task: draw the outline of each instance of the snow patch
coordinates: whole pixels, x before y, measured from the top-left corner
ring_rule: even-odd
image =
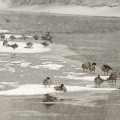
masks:
[[[64,65],[60,65],[55,63],[43,63],[43,65],[30,66],[32,67],[30,68],[43,68],[51,70],[57,70],[61,69]]]
[[[0,33],[4,32],[2,33],[8,33],[10,31],[6,30],[0,30]]]
[[[14,44],[14,43],[18,44],[18,49],[17,47],[14,51],[14,49],[10,47],[3,47],[3,43],[1,41],[0,44],[0,52],[13,53],[36,53],[47,52],[51,50],[49,47],[45,48],[46,47],[42,47],[44,46],[38,43],[34,43],[33,46],[33,48],[32,49],[28,49],[24,48],[26,45],[26,43],[24,42],[9,42],[9,44]]]
[[[94,81],[95,77],[98,77],[96,76],[82,76],[86,74],[87,73],[78,73],[70,72],[66,72],[62,74],[66,74],[68,75],[66,76],[58,76],[58,78],[63,78],[77,80],[83,80],[90,81]],[[106,80],[109,76],[101,76],[102,79]],[[67,74],[67,73],[68,73],[69,74]]]
[[[24,62],[24,60],[20,60],[22,61],[14,61],[10,63],[12,64],[18,64]]]
[[[24,67],[30,67],[31,63],[27,62],[24,62],[19,64],[21,65],[19,66]]]
[[[17,88],[5,91],[1,91],[0,94],[1,95],[6,95],[4,96],[11,95],[15,96],[24,95],[37,95],[42,94],[53,93],[57,93],[62,91],[57,91],[53,88],[57,85],[51,85],[51,87],[46,87],[42,85],[38,84],[28,84],[26,85],[21,85]],[[88,91],[92,90],[90,91],[95,90],[95,91],[97,90],[101,90],[110,91],[119,90],[116,88],[93,88],[89,87],[75,86],[66,86],[68,92],[81,91]]]

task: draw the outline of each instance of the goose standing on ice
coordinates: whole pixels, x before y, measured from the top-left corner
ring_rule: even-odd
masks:
[[[108,72],[111,70],[114,70],[108,65],[103,65],[102,64],[101,69],[104,73],[104,76],[106,72],[108,76]]]
[[[82,68],[83,70],[87,69],[88,71],[90,64],[91,66],[91,62],[87,62],[82,64]]]
[[[94,72],[95,73],[96,66],[95,68],[96,64],[97,63],[92,63],[89,67],[90,74],[93,70]]]
[[[100,77],[100,75],[97,76],[99,77],[97,77],[94,79],[95,85],[96,88],[99,84],[99,88],[100,86],[100,84],[105,81]]]
[[[52,83],[52,82],[51,78],[47,77],[47,78],[43,80],[43,85],[45,85],[45,88],[48,84],[50,88],[50,86]]]
[[[112,72],[107,80],[110,81],[108,80],[112,80],[112,83],[114,79],[115,80],[115,84],[116,86],[116,81],[119,76],[119,73],[117,72]]]

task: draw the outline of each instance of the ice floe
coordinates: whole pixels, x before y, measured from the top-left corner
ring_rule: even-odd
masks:
[[[62,65],[50,62],[43,62],[42,65],[29,66],[32,68],[37,68],[35,69],[42,68],[43,68],[51,70],[57,70],[61,69],[64,65]]]
[[[0,30],[0,33],[4,32],[2,33],[8,33],[10,31],[8,30]]]
[[[28,49],[24,48],[26,45],[26,43],[24,42],[9,42],[9,44],[14,44],[14,43],[18,44],[18,49],[17,47],[14,51],[14,49],[10,47],[3,47],[3,43],[1,41],[0,44],[0,52],[13,53],[36,53],[47,52],[51,50],[51,48],[50,47],[44,48],[46,47],[42,47],[44,46],[38,43],[34,43],[33,46],[33,48],[32,49]]]
[[[6,90],[16,88],[18,86],[18,82],[0,82],[0,87],[1,91],[2,89]]]
[[[12,64],[18,64],[24,62],[24,60],[20,60],[22,61],[14,61],[10,63]]]
[[[0,63],[6,63],[10,61],[4,61],[0,60]]]
[[[21,39],[22,35],[18,35],[10,34],[5,34],[5,38],[10,39],[10,36],[15,36],[16,39]],[[32,38],[32,36],[31,36],[27,36],[25,37]]]
[[[31,63],[27,62],[24,62],[19,64],[21,65],[19,66],[24,67],[30,67]]]
[[[56,76],[59,78],[63,78],[77,80],[83,80],[90,81],[94,81],[94,80],[96,76],[83,76],[87,73],[81,73],[67,72],[62,73],[64,74],[68,74],[65,76]],[[106,80],[109,76],[101,76],[102,79]]]
[[[60,65],[55,63],[50,63],[41,65],[31,66],[31,68],[43,68],[51,70],[57,70],[61,69],[64,65]]]
[[[15,96],[24,95],[37,95],[49,93],[56,93],[60,92],[62,93],[61,91],[57,91],[53,88],[57,85],[51,85],[51,87],[46,87],[40,84],[28,84],[24,85],[20,85],[19,87],[12,89],[4,91],[2,91],[1,90],[0,95],[6,95],[4,96],[11,95]],[[80,91],[91,91],[89,90],[93,91],[96,90],[94,91],[99,90],[110,91],[119,90],[116,88],[96,88],[90,87],[74,86],[65,86],[67,87],[67,91],[69,92]]]

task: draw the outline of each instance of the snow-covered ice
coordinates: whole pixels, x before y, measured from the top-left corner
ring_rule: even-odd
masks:
[[[19,64],[25,61],[23,60],[19,61],[14,61],[10,63],[12,64]]]
[[[94,81],[95,77],[98,77],[96,76],[83,76],[88,73],[78,73],[70,72],[66,72],[62,74],[68,74],[65,76],[66,75],[62,76],[56,76],[59,78],[63,78],[77,80],[81,80],[90,81]],[[102,79],[106,80],[109,76],[101,76]]]
[[[15,96],[24,95],[36,95],[50,93],[56,93],[61,92],[62,94],[62,91],[57,91],[53,88],[57,85],[51,85],[51,87],[45,87],[44,85],[38,84],[27,84],[25,85],[21,85],[18,87],[17,88],[4,91],[2,91],[1,90],[0,95],[6,95],[4,96],[11,95]],[[110,91],[119,90],[116,88],[95,88],[87,86],[88,87],[76,86],[66,86],[68,92],[81,91],[91,91],[89,90],[93,91],[96,90],[94,91],[99,90]]]
[[[45,62],[47,63],[43,63],[42,65],[31,66],[31,68],[43,68],[51,70],[57,70],[61,69],[64,65],[62,65],[50,62]]]
[[[21,65],[19,66],[24,67],[30,67],[31,63],[27,62],[24,62],[19,64]]]
[[[18,49],[17,47],[14,51],[14,49],[10,47],[3,47],[3,43],[1,41],[0,44],[0,52],[13,53],[36,53],[47,52],[51,50],[51,48],[47,47],[48,48],[42,47],[44,46],[38,43],[34,43],[33,46],[33,48],[29,49],[23,48],[27,45],[26,44],[25,42],[9,42],[9,44],[14,44],[14,43],[18,44]]]
[[[21,39],[22,35],[18,35],[10,34],[5,34],[5,38],[9,39],[11,35],[12,36],[15,36],[15,38],[20,39]],[[32,38],[32,36],[31,36],[27,36],[25,37]]]
[[[8,33],[10,31],[8,30],[2,30],[1,28],[0,33],[4,32],[2,33]]]

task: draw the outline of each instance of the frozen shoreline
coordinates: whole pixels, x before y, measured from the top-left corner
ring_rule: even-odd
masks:
[[[78,15],[93,16],[98,16],[113,17],[120,17],[120,9],[119,5],[118,7],[106,7],[108,6],[102,7],[93,7],[81,6],[65,5],[67,6],[63,5],[65,6],[55,5],[34,5],[30,6],[24,6],[14,7],[2,9],[0,10],[12,11],[27,12],[48,13],[58,14],[69,15]]]

